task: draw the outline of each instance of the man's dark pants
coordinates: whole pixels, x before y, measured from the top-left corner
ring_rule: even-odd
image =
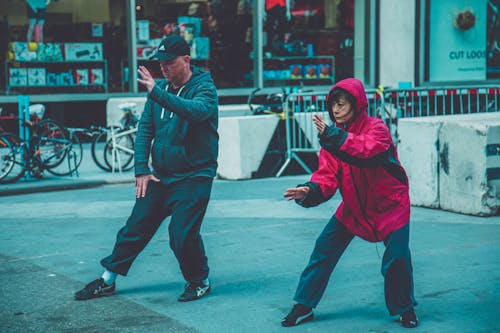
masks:
[[[317,240],[309,262],[302,274],[293,300],[313,308],[317,306],[326,288],[332,272],[341,256],[354,237],[338,219],[334,216],[325,227]],[[381,272],[385,279],[385,299],[390,315],[402,314],[416,305],[413,290],[413,272],[409,247],[409,223],[401,228],[391,233],[384,242],[386,249],[382,261]]]
[[[148,185],[146,197],[137,199],[131,215],[124,226],[119,230],[114,248],[111,255],[101,260],[101,264],[108,270],[121,275],[126,275],[135,259],[151,239],[165,218],[171,216],[169,227],[170,245],[178,261],[185,280],[189,282],[200,282],[208,277],[209,269],[202,239],[200,233],[200,228],[209,200],[213,179],[206,177],[198,177],[179,181],[173,184],[167,185],[150,181]]]

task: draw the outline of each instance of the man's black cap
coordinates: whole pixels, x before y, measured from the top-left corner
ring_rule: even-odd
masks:
[[[160,44],[156,53],[150,58],[152,59],[169,61],[179,56],[190,55],[190,48],[186,41],[182,37],[178,35],[170,35],[165,38]]]

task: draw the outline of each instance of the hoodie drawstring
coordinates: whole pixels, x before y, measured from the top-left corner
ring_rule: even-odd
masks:
[[[186,85],[184,85],[180,87],[176,95],[179,96],[181,92],[185,86]],[[164,117],[165,112],[165,108],[163,106],[161,114],[161,119],[165,118]],[[167,84],[165,89],[168,93],[169,84]],[[170,119],[172,119],[173,115],[173,114],[171,111],[169,118]]]

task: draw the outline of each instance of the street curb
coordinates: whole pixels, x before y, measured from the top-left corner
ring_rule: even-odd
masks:
[[[0,196],[6,196],[46,192],[66,190],[76,189],[80,189],[96,187],[115,184],[122,184],[133,183],[135,179],[105,180],[99,179],[101,180],[79,180],[71,181],[63,180],[51,181],[47,184],[34,185],[33,183],[27,183],[11,185],[1,185],[7,187],[11,186],[11,188],[0,188]]]

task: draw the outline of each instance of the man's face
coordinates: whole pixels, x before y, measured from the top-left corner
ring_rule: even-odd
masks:
[[[160,60],[160,67],[163,75],[168,81],[175,82],[184,79],[186,71],[189,67],[189,56],[180,56],[168,61]]]
[[[354,115],[354,111],[352,108],[351,104],[345,99],[341,97],[337,101],[333,102],[332,107],[332,112],[334,117],[337,124],[342,124],[347,123],[353,119]]]

